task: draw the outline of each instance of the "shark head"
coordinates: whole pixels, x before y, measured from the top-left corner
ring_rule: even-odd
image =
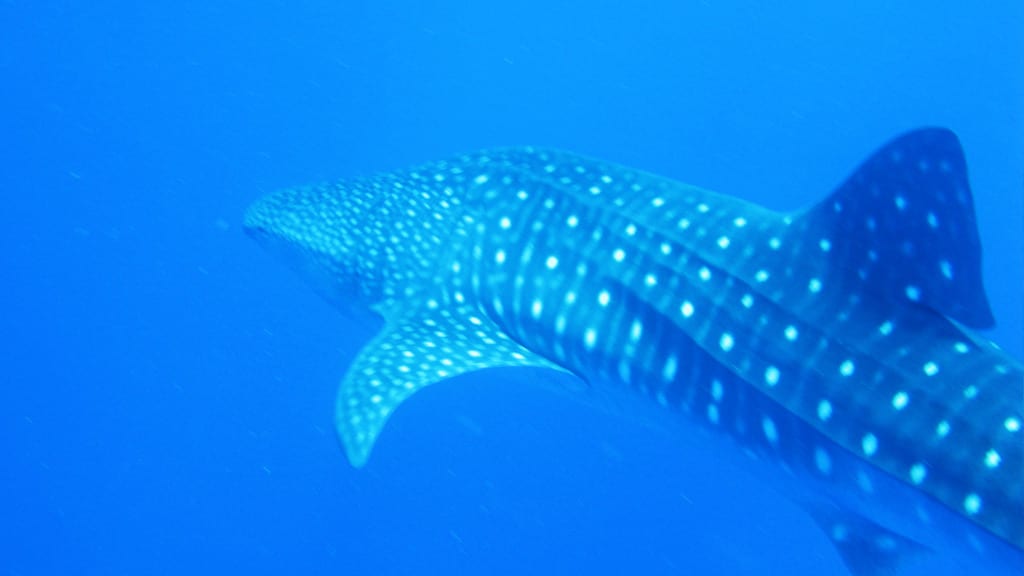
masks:
[[[281,190],[265,197],[251,206],[245,215],[244,230],[266,249],[290,265],[318,292],[331,302],[343,308],[372,306],[382,298],[378,268],[366,258],[366,234],[354,234],[361,204],[336,195],[328,194],[324,187],[303,187]]]
[[[436,276],[436,263],[445,261],[467,233],[463,210],[453,189],[436,178],[426,178],[412,171],[338,183],[284,189],[262,198],[249,208],[244,219],[244,230],[266,249],[284,261],[321,295],[345,312],[369,312],[381,318],[399,312],[405,302],[422,297],[422,288]]]
[[[344,190],[328,185],[319,185],[280,190],[261,199],[249,208],[244,219],[244,230],[267,250],[288,264],[318,293],[352,318],[364,321],[380,315],[383,305],[396,293],[396,283],[404,274],[395,272],[397,237],[384,228],[380,218],[374,214],[381,209],[379,196],[373,187],[347,186]]]

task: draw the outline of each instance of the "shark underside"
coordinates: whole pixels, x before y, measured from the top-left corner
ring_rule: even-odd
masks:
[[[882,147],[827,199],[803,211],[785,214],[647,173],[561,151],[524,147],[485,151],[378,176],[277,192],[255,203],[246,215],[246,231],[283,256],[324,296],[339,306],[383,319],[382,328],[351,364],[339,388],[335,414],[337,432],[352,464],[362,467],[386,421],[404,400],[423,387],[468,372],[499,366],[537,366],[573,373],[593,385],[632,390],[723,435],[815,489],[789,491],[831,538],[851,573],[878,574],[896,570],[907,555],[953,550],[966,566],[993,564],[1010,572],[1024,565],[1024,373],[1021,364],[972,331],[994,324],[980,277],[981,252],[963,152],[951,131],[932,128],[908,133]]]

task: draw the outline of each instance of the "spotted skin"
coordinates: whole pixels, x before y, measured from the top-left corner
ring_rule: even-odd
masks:
[[[1024,373],[1020,364],[964,327],[985,328],[994,323],[980,280],[980,249],[962,152],[955,136],[944,129],[924,129],[904,135],[879,150],[828,199],[800,213],[780,214],[739,200],[624,167],[559,151],[525,148],[487,151],[367,179],[281,191],[255,203],[245,218],[248,232],[285,257],[327,298],[346,308],[360,308],[384,319],[383,328],[358,356],[342,381],[336,407],[336,426],[351,463],[362,467],[384,423],[405,398],[424,386],[464,373],[495,366],[542,366],[574,373],[595,385],[625,386],[730,437],[751,454],[826,486],[826,497],[805,504],[832,539],[852,572],[867,575],[889,569],[900,551],[928,544],[932,517],[946,515],[975,532],[974,552],[985,556],[997,548],[1016,561],[1024,545]],[[865,513],[877,492],[925,494],[928,506]],[[899,520],[916,514],[916,524]]]

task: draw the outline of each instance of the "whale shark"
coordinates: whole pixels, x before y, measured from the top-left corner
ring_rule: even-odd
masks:
[[[787,214],[646,172],[560,150],[526,147],[487,150],[374,176],[282,190],[255,201],[244,216],[246,233],[290,264],[327,300],[373,325],[374,336],[357,355],[340,382],[334,416],[338,436],[351,464],[363,467],[384,425],[405,400],[422,388],[470,372],[497,367],[536,366],[572,374],[591,388],[608,388],[638,395],[723,438],[753,461],[821,527],[852,575],[899,573],[916,557],[938,554],[972,573],[1024,573],[1024,372],[1021,363],[975,332],[995,324],[981,278],[981,249],[964,154],[954,132],[926,127],[897,137],[876,151],[831,194],[806,209]]]

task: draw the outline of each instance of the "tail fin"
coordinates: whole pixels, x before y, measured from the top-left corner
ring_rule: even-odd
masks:
[[[911,301],[930,308],[964,325],[975,328],[988,328],[995,323],[981,281],[981,249],[963,152],[956,136],[946,129],[928,128],[908,133],[888,143],[871,157],[831,196],[802,215],[800,219],[807,230],[817,232],[840,265],[831,270],[833,283],[861,287],[894,302]]]

